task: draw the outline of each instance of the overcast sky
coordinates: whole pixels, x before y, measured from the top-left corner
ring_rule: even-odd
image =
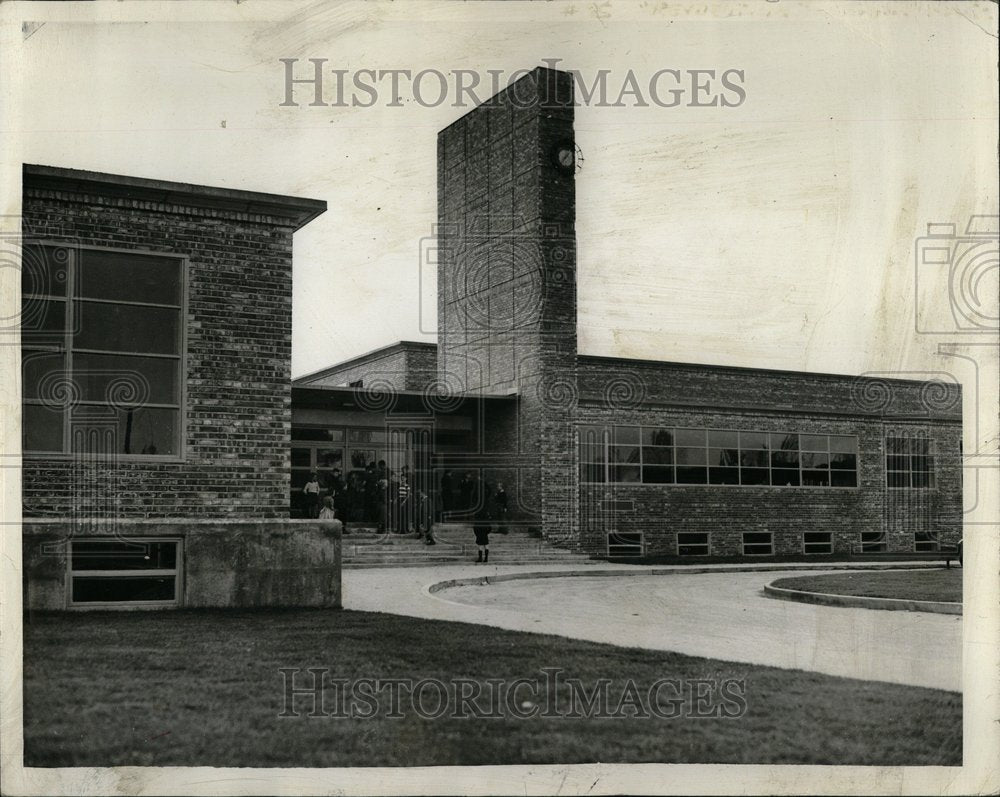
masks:
[[[5,128],[13,160],[326,199],[330,210],[296,235],[293,374],[300,375],[399,339],[434,340],[433,307],[420,316],[420,247],[435,222],[436,132],[469,109],[420,106],[407,86],[397,108],[384,81],[373,107],[308,107],[309,89],[296,90],[302,107],[284,107],[284,58],[300,58],[299,74],[309,73],[308,58],[328,58],[327,69],[350,70],[427,69],[513,72],[555,57],[589,82],[604,68],[614,97],[631,69],[644,93],[657,70],[742,69],[745,100],[737,107],[634,107],[634,95],[621,107],[578,106],[575,129],[584,160],[577,181],[578,220],[579,346],[582,353],[849,373],[927,371],[948,366],[935,352],[942,337],[915,333],[915,292],[942,297],[934,309],[939,325],[948,323],[946,268],[914,274],[914,243],[930,222],[957,222],[963,230],[970,214],[996,214],[996,73],[995,8],[964,3],[767,3],[665,8],[665,3],[525,3],[267,4],[250,1],[238,5],[182,3],[166,22],[160,5],[141,23],[143,3],[101,5],[94,11],[39,9],[40,25],[27,27],[18,43],[21,97],[8,95]],[[120,22],[88,24],[82,14],[116,14]]]

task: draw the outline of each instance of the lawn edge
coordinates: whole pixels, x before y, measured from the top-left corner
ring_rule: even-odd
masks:
[[[876,610],[916,611],[952,615],[963,615],[962,603],[873,597],[869,596],[855,596],[815,592],[779,587],[771,583],[764,586],[764,594],[769,597],[781,600],[838,607],[861,608]]]

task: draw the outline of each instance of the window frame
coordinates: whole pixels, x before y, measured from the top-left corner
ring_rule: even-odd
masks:
[[[771,557],[775,556],[774,531],[745,531],[741,533],[741,546],[742,556],[767,557]],[[748,534],[753,534],[766,535],[770,538],[768,543],[770,550],[765,553],[747,553],[747,545],[759,546],[766,544],[761,542],[747,542],[746,538]]]
[[[748,488],[856,491],[860,489],[860,435],[823,432],[762,431],[749,429],[700,427],[662,424],[597,423],[582,421],[576,424],[577,473],[580,484],[593,485],[662,488]],[[797,484],[773,484],[775,467],[772,462],[773,449],[768,445],[768,449],[742,448],[741,438],[737,437],[737,464],[730,467],[736,471],[737,482],[713,481],[713,470],[726,470],[724,466],[712,466],[710,453],[714,450],[728,450],[732,447],[712,445],[710,438],[712,432],[743,434],[762,434],[770,441],[771,435],[796,436],[799,447],[795,452],[799,477]],[[677,430],[699,430],[705,432],[703,449],[706,455],[705,482],[678,482],[678,469],[683,466],[678,464],[678,449],[690,449],[699,447],[677,444]],[[613,478],[611,453],[616,445],[615,427],[633,427],[639,430],[639,460],[628,465],[639,469],[639,481],[626,481]],[[803,475],[808,470],[802,467],[803,453],[826,453],[828,484],[805,484]],[[754,469],[741,463],[743,450],[763,452],[768,465],[755,469],[768,471],[768,484],[743,483],[743,471]],[[838,452],[833,452],[830,438],[851,438],[854,442],[855,467],[851,469],[833,468],[833,458]],[[581,440],[581,431],[595,431],[603,428],[603,462],[583,461],[582,450],[592,445]],[[670,429],[673,443],[669,446],[654,446],[643,443],[645,429]],[[800,439],[802,435],[827,437],[827,452],[802,451]],[[673,478],[668,482],[653,482],[644,480],[646,464],[654,467],[671,469]],[[646,448],[668,448],[671,452],[672,464],[646,463]],[[834,483],[834,470],[844,473],[854,473],[854,485],[838,485]],[[592,481],[583,478],[586,468],[600,467],[604,480]]]
[[[687,557],[708,556],[712,556],[711,532],[691,532],[679,531],[675,533],[675,539],[676,555],[679,557]],[[705,548],[705,553],[681,553],[682,544],[680,539],[682,535],[703,535],[705,539],[705,543],[687,543],[682,547],[701,547],[703,544]]]
[[[908,435],[901,432],[885,433],[883,440],[883,459],[884,483],[887,490],[901,491],[906,490],[919,490],[924,491],[937,490],[937,450],[936,439],[923,432]],[[889,440],[900,440],[907,441],[922,440],[927,442],[927,452],[925,456],[908,451],[904,454],[890,453],[889,446]],[[889,457],[905,457],[907,461],[907,468],[903,470],[889,467]],[[930,465],[927,471],[913,469],[913,457],[924,456]],[[925,473],[929,476],[927,485],[913,485],[913,477],[915,473]],[[890,474],[905,474],[907,478],[907,485],[895,485],[891,483]]]
[[[807,556],[830,555],[834,553],[834,541],[833,532],[827,531],[817,531],[804,531],[801,538],[802,544],[802,553]],[[810,534],[825,534],[828,538],[828,542],[824,543],[814,541],[810,542],[805,538]],[[819,551],[806,549],[810,546],[823,545],[828,545],[830,550]]]
[[[116,536],[74,536],[68,542],[67,549],[65,599],[67,609],[74,611],[101,610],[134,610],[168,608],[178,608],[184,606],[184,539],[180,537],[160,536],[139,538],[126,541],[137,544],[167,542],[176,544],[175,565],[174,569],[88,570],[74,571],[73,566],[73,542],[123,542],[123,538]],[[174,600],[136,601],[93,601],[77,602],[73,600],[74,577],[116,578],[137,577],[165,577],[173,575],[174,581]]]
[[[121,247],[77,243],[48,238],[26,240],[26,246],[67,248],[71,253],[72,262],[67,267],[67,280],[65,298],[61,300],[65,305],[64,319],[69,319],[73,302],[80,301],[140,307],[170,308],[178,312],[178,355],[168,355],[144,352],[125,352],[94,349],[81,349],[80,354],[148,357],[177,361],[177,404],[146,403],[143,408],[177,410],[176,453],[164,454],[123,453],[116,451],[112,455],[115,459],[131,462],[182,463],[187,461],[188,396],[187,391],[189,281],[190,258],[188,254]],[[179,306],[158,303],[104,300],[75,296],[76,281],[78,277],[79,255],[83,251],[92,251],[171,259],[177,261],[179,268]],[[72,451],[72,406],[62,409],[63,417],[62,451],[42,451],[25,449],[23,443],[23,428],[21,442],[22,457],[27,460],[72,460],[77,454]],[[52,348],[55,344],[33,346],[20,340],[19,353],[22,361],[26,352],[45,352],[62,355],[65,359],[67,373],[73,375],[73,324],[65,323],[66,328],[60,348]],[[18,293],[22,306],[26,297],[44,300],[52,298],[43,294],[23,293],[19,285]],[[23,423],[23,405],[46,406],[41,399],[27,399],[22,396],[20,403]],[[80,401],[73,406],[108,407],[107,403],[92,401]],[[17,377],[23,380],[23,369]]]

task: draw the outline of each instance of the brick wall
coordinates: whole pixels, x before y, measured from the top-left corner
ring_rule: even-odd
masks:
[[[128,191],[89,190],[69,183],[65,191],[35,186],[31,175],[26,173],[23,212],[25,237],[150,252],[179,253],[189,258],[185,322],[186,338],[186,422],[183,428],[183,454],[179,461],[138,462],[121,459],[113,465],[83,468],[66,457],[28,456],[23,465],[25,514],[67,516],[106,513],[109,495],[118,517],[251,516],[260,519],[287,516],[289,483],[290,381],[292,276],[292,233],[298,225],[286,217],[131,198]]]
[[[490,430],[490,447],[519,456],[516,466],[495,465],[496,475],[507,483],[514,513],[523,519],[536,519],[545,534],[554,534],[565,527],[566,515],[575,507],[575,494],[552,466],[568,463],[567,429],[571,427],[575,403],[576,331],[576,279],[574,169],[560,168],[555,158],[560,145],[573,149],[573,100],[571,75],[538,68],[441,132],[438,141],[439,270],[438,283],[439,378],[459,391],[493,393],[518,390],[517,412]]]
[[[858,488],[641,485],[580,485],[580,547],[596,555],[605,553],[608,532],[644,532],[647,554],[676,554],[677,532],[710,532],[713,555],[741,555],[742,532],[773,531],[775,555],[802,553],[802,532],[833,531],[834,551],[845,554],[858,544],[860,531],[884,531],[889,551],[912,551],[914,531],[934,531],[945,541],[955,542],[961,536],[961,394],[958,386],[897,380],[874,380],[830,375],[717,368],[710,366],[626,361],[610,358],[580,357],[580,423],[671,426],[854,435],[858,437]],[[884,436],[925,434],[936,442],[936,487],[926,490],[886,489]]]

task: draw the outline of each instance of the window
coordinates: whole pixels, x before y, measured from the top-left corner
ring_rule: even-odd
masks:
[[[887,549],[886,533],[879,531],[870,531],[868,532],[860,532],[860,545],[862,553],[874,553],[885,552]]]
[[[579,427],[580,480],[584,483],[806,487],[857,487],[857,437],[847,435],[819,435],[691,428],[587,425]]]
[[[643,550],[643,534],[640,532],[616,532],[607,534],[608,557],[637,557],[642,556]]]
[[[833,547],[832,532],[803,532],[803,552],[806,554],[833,554]]]
[[[182,257],[53,245],[32,244],[25,246],[22,273],[22,352],[24,452],[29,453],[67,453],[91,449],[97,441],[118,455],[176,457],[181,453],[183,302],[184,262]]]
[[[935,552],[940,550],[940,543],[936,536],[933,532],[922,531],[918,531],[914,533],[914,550],[917,552]]]
[[[78,538],[70,541],[69,571],[69,604],[73,607],[148,606],[177,606],[181,601],[182,544],[180,540],[164,539],[145,539],[141,541],[128,541],[117,538]]]
[[[934,468],[934,452],[933,441],[923,435],[913,437],[885,437],[887,487],[892,488],[929,489],[935,487]]]
[[[710,552],[710,540],[708,532],[677,532],[677,548],[679,556],[707,556]]]
[[[742,536],[744,555],[773,555],[773,536],[771,532],[744,532]]]

